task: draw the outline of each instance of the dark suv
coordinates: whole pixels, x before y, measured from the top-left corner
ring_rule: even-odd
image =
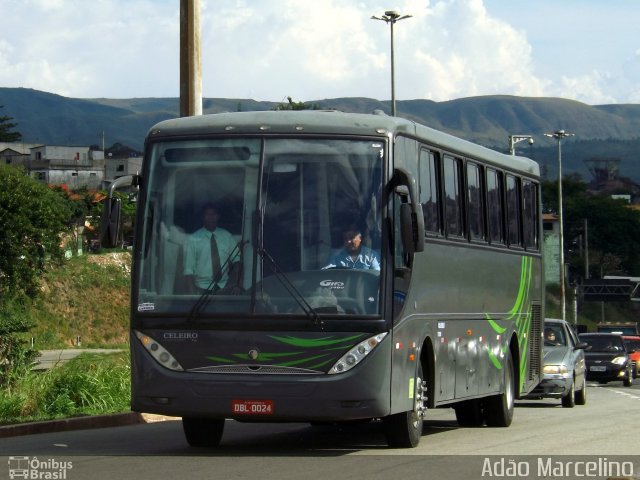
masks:
[[[620,334],[600,333],[586,333],[579,335],[580,340],[588,344],[588,346],[585,350],[586,371],[588,380],[595,380],[602,384],[612,381],[621,380],[625,386],[630,387],[633,381],[632,364]]]

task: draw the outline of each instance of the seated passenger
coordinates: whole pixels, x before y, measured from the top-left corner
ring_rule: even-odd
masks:
[[[354,226],[350,226],[345,232],[343,237],[344,243],[344,248],[330,257],[328,264],[322,269],[335,268],[360,269],[380,270],[380,262],[378,253],[371,249],[362,245],[362,233],[360,229]]]
[[[555,331],[549,328],[545,330],[545,343],[549,345],[560,345],[560,342],[557,340]]]

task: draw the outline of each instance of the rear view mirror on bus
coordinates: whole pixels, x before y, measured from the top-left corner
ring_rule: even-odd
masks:
[[[402,203],[400,206],[400,219],[402,240],[405,253],[409,254],[424,251],[424,219],[422,211],[422,206],[419,202],[415,192],[415,180],[409,173],[401,169],[396,169],[394,173],[396,184],[395,192],[402,198]]]
[[[103,210],[101,219],[100,240],[101,246],[105,248],[112,248],[117,245],[119,236],[121,213],[121,200],[115,197],[106,197],[103,202]]]

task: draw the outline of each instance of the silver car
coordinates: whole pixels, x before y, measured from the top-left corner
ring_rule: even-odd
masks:
[[[577,404],[582,405],[586,404],[586,371],[584,351],[588,344],[580,341],[574,329],[565,321],[558,319],[545,319],[544,325],[543,370],[543,378],[540,384],[529,394],[527,398],[560,398],[563,407],[572,408]]]

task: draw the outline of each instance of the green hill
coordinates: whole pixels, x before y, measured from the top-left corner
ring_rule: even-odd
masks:
[[[398,115],[500,151],[506,151],[508,147],[508,136],[512,134],[526,134],[535,136],[535,144],[531,147],[517,145],[518,153],[534,158],[544,166],[550,177],[554,177],[557,160],[557,143],[542,134],[564,128],[576,136],[563,141],[563,167],[566,173],[578,173],[587,180],[591,177],[584,162],[595,156],[621,159],[620,174],[631,178],[640,183],[640,161],[638,154],[640,143],[640,104],[593,106],[561,98],[541,98],[495,95],[459,99],[442,102],[423,100],[406,100],[397,102]],[[104,131],[106,146],[120,143],[141,151],[146,133],[158,121],[178,116],[179,102],[178,98],[88,99],[75,99],[25,88],[0,88],[0,105],[4,106],[1,113],[13,118],[26,143],[45,143],[57,145],[99,145]],[[378,110],[389,112],[389,102],[357,97],[315,100],[301,99],[322,108],[351,112],[368,113]],[[276,103],[244,99],[204,98],[203,113],[267,110],[275,108]]]

